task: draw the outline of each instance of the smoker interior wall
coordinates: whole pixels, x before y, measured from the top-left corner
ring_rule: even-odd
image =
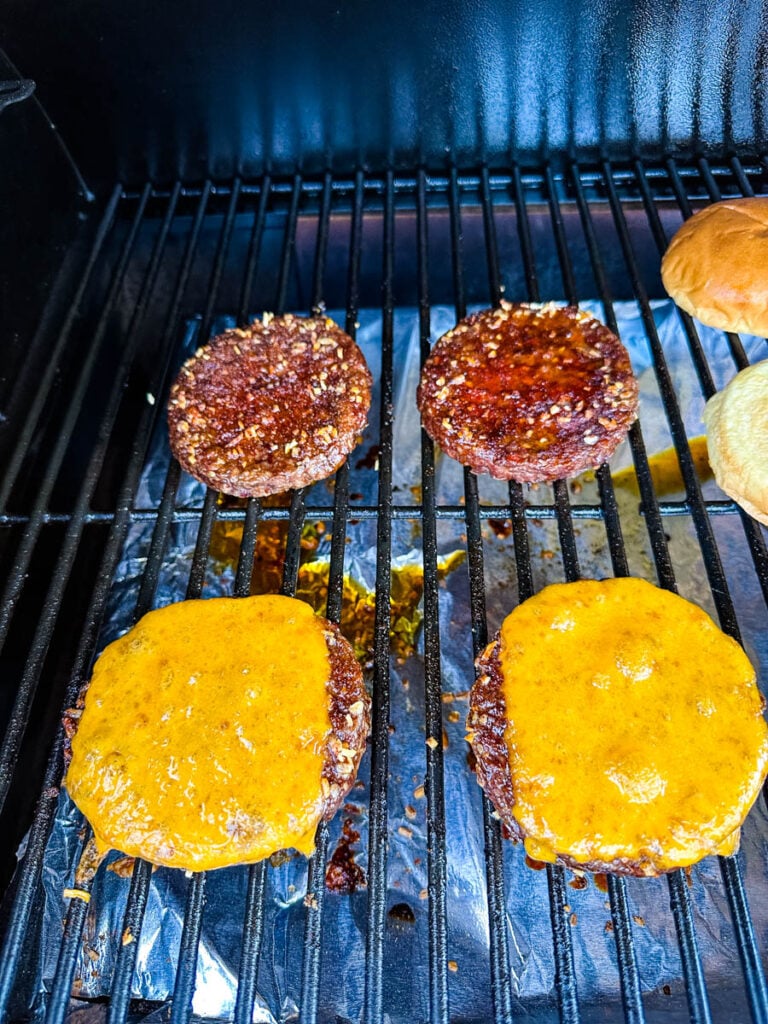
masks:
[[[575,150],[583,157],[759,150],[768,144],[768,8],[763,0],[633,0],[538,0],[426,0],[294,0],[219,0],[215,3],[137,0],[129,4],[99,0],[5,0],[0,7],[0,39],[21,73],[38,81],[38,95],[68,143],[89,184],[180,178],[188,181],[294,170],[347,170],[359,164],[443,167],[449,157],[460,165],[503,164],[513,157],[526,164]]]
[[[46,302],[78,228],[78,183],[47,121],[32,98],[0,110],[0,311],[0,352],[0,466],[5,444],[11,442],[6,404]],[[15,77],[14,69],[6,64],[0,55],[0,81]]]

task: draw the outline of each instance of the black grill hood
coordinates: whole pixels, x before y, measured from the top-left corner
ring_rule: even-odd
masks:
[[[768,12],[762,0],[729,3],[694,0],[597,0],[532,2],[501,0],[373,3],[368,0],[315,0],[296,2],[221,0],[215,4],[138,0],[131,4],[77,0],[52,5],[41,0],[5,0],[0,11],[0,40],[21,75],[37,81],[37,96],[61,132],[88,183],[190,180],[288,172],[390,167],[505,166],[513,158],[525,167],[566,154],[588,159],[757,152],[768,145]]]

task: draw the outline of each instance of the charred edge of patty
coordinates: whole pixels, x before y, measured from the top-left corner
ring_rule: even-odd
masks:
[[[218,471],[198,461],[193,464],[189,461],[188,453],[171,444],[172,452],[183,470],[212,489],[234,497],[247,498],[261,498],[305,487],[327,478],[337,471],[360,442],[362,429],[366,426],[364,421],[361,428],[357,428],[349,434],[339,435],[335,443],[322,450],[318,449],[300,462],[274,464],[269,470],[254,463],[253,467],[240,473]]]
[[[90,679],[81,684],[76,700],[73,705],[65,710],[62,716],[62,724],[64,732],[63,754],[64,768],[67,770],[72,759],[72,742],[76,733],[85,703],[86,694],[90,683]]]
[[[469,740],[476,758],[476,769],[478,781],[489,797],[512,840],[518,842],[525,839],[526,834],[514,817],[514,788],[505,736],[507,721],[500,661],[501,641],[498,634],[478,658],[476,664],[477,677],[471,691],[468,724]],[[557,854],[556,862],[572,870],[623,875],[637,877],[655,877],[663,873],[652,859],[645,858],[636,860],[621,857],[610,861],[595,860],[580,862],[566,855]]]
[[[324,627],[331,668],[327,687],[330,700],[329,711],[331,734],[327,741],[322,775],[324,803],[323,818],[328,819],[334,815],[354,783],[370,729],[370,709],[371,701],[364,684],[362,670],[351,645],[342,635],[337,625],[325,620]]]
[[[511,837],[516,842],[525,838],[513,814],[514,794],[505,734],[507,722],[500,667],[500,639],[498,635],[476,660],[476,680],[470,692],[469,712],[467,721],[469,741],[476,758],[476,772],[478,780],[492,802]]]
[[[572,444],[565,453],[554,455],[550,452],[534,453],[525,453],[515,457],[509,452],[505,452],[503,459],[499,453],[482,452],[470,441],[463,441],[454,436],[450,430],[444,427],[439,413],[425,407],[421,414],[425,430],[447,455],[477,475],[487,474],[493,478],[505,481],[511,480],[521,484],[546,483],[575,476],[580,473],[600,466],[610,459],[637,418],[636,410],[624,429],[602,439],[592,446]]]

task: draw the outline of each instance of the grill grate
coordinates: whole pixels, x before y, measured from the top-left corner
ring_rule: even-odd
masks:
[[[598,471],[599,504],[572,503],[565,482],[554,484],[552,501],[528,501],[521,486],[511,483],[506,503],[483,503],[476,476],[465,470],[463,500],[438,501],[433,444],[421,433],[421,502],[399,505],[393,493],[394,322],[397,305],[417,305],[422,362],[430,350],[430,306],[449,297],[459,320],[470,302],[498,303],[503,293],[520,300],[599,298],[609,327],[616,330],[615,299],[636,299],[685,486],[685,500],[660,500],[654,486],[640,422],[631,429],[630,442],[648,538],[660,585],[676,590],[674,562],[664,527],[668,517],[691,517],[722,628],[742,639],[713,525],[717,516],[740,516],[757,579],[768,604],[768,554],[760,527],[729,501],[702,496],[678,401],[649,301],[659,282],[648,269],[666,248],[671,214],[689,217],[693,206],[729,195],[768,193],[768,161],[724,163],[613,166],[540,173],[416,175],[335,179],[246,182],[128,193],[117,185],[105,205],[69,305],[53,337],[35,340],[51,353],[44,372],[23,368],[9,410],[9,450],[0,487],[0,540],[8,574],[0,605],[0,645],[9,664],[24,663],[6,711],[0,761],[0,794],[4,825],[20,802],[33,824],[12,892],[0,967],[0,1003],[7,1015],[27,971],[27,930],[39,904],[43,856],[54,817],[62,768],[62,731],[50,714],[40,739],[40,698],[71,704],[92,662],[116,567],[131,523],[151,522],[153,531],[134,614],[137,619],[152,607],[171,530],[179,522],[199,524],[186,596],[200,597],[215,522],[242,521],[243,534],[233,591],[241,597],[250,591],[257,529],[270,521],[288,522],[282,592],[295,593],[304,521],[333,520],[327,615],[338,622],[342,608],[346,525],[350,519],[375,520],[377,541],[364,1022],[383,1020],[386,937],[390,747],[390,579],[394,522],[418,521],[423,537],[425,714],[425,787],[427,796],[429,1019],[437,1024],[451,1020],[447,938],[448,911],[437,530],[441,520],[465,524],[472,644],[476,655],[487,643],[483,522],[509,519],[520,600],[535,591],[528,528],[532,520],[556,521],[565,580],[580,577],[575,522],[603,521],[614,574],[630,573],[613,479],[605,466]],[[175,365],[181,324],[198,308],[197,338],[208,338],[217,310],[236,309],[241,324],[253,309],[317,308],[345,278],[345,330],[354,335],[361,307],[381,306],[381,409],[378,427],[378,496],[375,505],[355,502],[346,465],[336,475],[333,505],[308,505],[306,492],[293,493],[290,508],[271,508],[252,498],[245,508],[221,509],[212,490],[198,509],[178,504],[179,467],[171,461],[157,508],[135,506],[140,476]],[[511,970],[502,835],[487,799],[483,799],[491,1003],[495,1021],[512,1021],[517,1007]],[[566,872],[546,867],[557,1004],[563,1023],[582,1020]],[[299,1019],[318,1019],[323,943],[324,879],[330,831],[323,824],[309,869]],[[738,859],[720,863],[752,1019],[768,1022],[768,991]],[[679,870],[667,878],[691,1021],[712,1020],[688,882]],[[251,1021],[263,936],[267,865],[249,868],[234,1020]],[[627,881],[611,877],[608,892],[625,1020],[646,1020]],[[207,878],[200,873],[189,884],[171,1016],[174,1023],[190,1020]],[[46,1019],[60,1024],[66,1013],[88,905],[71,900]],[[107,1018],[117,1024],[129,1016],[138,942],[118,948]],[[122,928],[138,937],[150,890],[151,868],[135,863]],[[706,352],[691,318],[680,315],[703,397],[716,391]],[[152,358],[140,388],[159,398],[154,405],[134,401],[139,356],[150,347]],[[450,246],[450,268],[442,277],[434,272],[433,232]],[[56,554],[43,587],[33,570],[54,533]],[[498,226],[515,225],[519,259],[507,259]],[[545,217],[554,258],[541,270],[539,223]],[[70,613],[67,600],[84,564],[90,585]],[[739,337],[726,338],[736,368],[749,364]],[[98,417],[82,459],[82,436],[90,416]],[[247,243],[235,246],[236,226],[250,221]],[[73,474],[78,488],[67,497],[61,478]],[[74,630],[75,646],[60,645],[63,629]],[[597,294],[584,292],[585,274],[591,274]],[[45,742],[45,765],[30,757]],[[488,283],[479,283],[474,268],[484,264]],[[299,242],[315,233],[308,258]],[[32,815],[30,777],[39,796]],[[624,276],[632,292],[618,294]]]

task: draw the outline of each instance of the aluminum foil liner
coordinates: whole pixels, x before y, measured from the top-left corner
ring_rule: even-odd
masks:
[[[468,764],[464,733],[468,691],[473,679],[468,579],[465,565],[446,573],[440,590],[440,632],[445,735],[445,800],[447,820],[449,997],[453,1021],[479,1021],[491,1018],[488,953],[489,942],[480,791]],[[428,943],[423,662],[420,637],[413,652],[391,657],[392,725],[390,756],[387,921],[384,948],[384,1010],[390,1022],[428,1019]],[[516,1011],[539,1023],[557,1019],[546,873],[528,868],[522,848],[505,842],[504,859],[510,963]],[[296,856],[268,871],[265,925],[253,1021],[288,1021],[298,1018],[307,862]],[[209,872],[193,1008],[198,1017],[228,1019],[233,1015],[245,904],[247,869]],[[649,1019],[687,1020],[680,959],[665,879],[628,880],[637,961]],[[323,923],[319,1020],[357,1021],[362,1013],[367,892],[363,885],[351,894],[327,893]],[[606,893],[591,878],[570,897],[578,988],[584,1021],[623,1020],[615,947]],[[717,861],[710,858],[692,869],[690,894],[713,1012],[721,1008],[728,1021],[748,1020],[734,936]],[[82,1001],[107,996],[122,933],[129,882],[117,853],[97,873],[76,969],[72,1021],[102,1013]],[[134,997],[165,1004],[172,994],[189,879],[182,872],[159,868],[153,875],[132,987]],[[71,882],[81,846],[82,819],[63,790],[44,865],[44,909],[38,920],[37,1011],[42,1012],[53,975],[67,904],[62,892]],[[395,316],[395,406],[394,497],[397,504],[417,503],[420,492],[419,417],[414,403],[419,366],[418,312],[402,308]],[[711,519],[748,649],[765,683],[768,666],[768,617],[738,515]],[[671,439],[638,306],[625,302],[616,306],[619,328],[640,381],[642,430],[649,455],[669,447]],[[652,307],[690,438],[702,433],[703,398],[677,314],[669,301]],[[129,629],[151,538],[152,523],[133,525],[114,582],[100,647]],[[759,799],[744,828],[741,859],[756,935],[764,947],[768,928],[768,824],[764,802]],[[517,602],[514,553],[507,523],[484,524],[488,624],[491,634]],[[664,520],[681,594],[715,612],[690,516]],[[155,607],[184,598],[198,527],[188,523],[173,526],[155,597]],[[645,522],[635,493],[616,487],[631,573],[655,580]],[[374,504],[377,498],[375,451],[380,389],[377,382],[368,432],[350,461],[353,503]],[[357,521],[351,508],[345,571],[363,587],[374,588],[376,522]],[[529,520],[535,587],[564,579],[555,521]],[[368,755],[356,788],[332,825],[329,852],[335,851],[345,819],[361,837],[353,848],[363,873],[367,865]],[[612,575],[604,525],[601,521],[575,520],[583,576]],[[136,506],[157,508],[170,460],[164,423],[153,441]],[[393,566],[421,565],[419,522],[397,520],[393,530]],[[723,334],[699,329],[718,388],[736,372]],[[377,311],[362,311],[357,338],[375,375],[379,378],[381,317]],[[438,502],[457,504],[463,500],[462,469],[451,459],[437,456]],[[210,561],[203,597],[232,594],[235,568]],[[443,555],[464,549],[466,539],[461,522],[439,521],[437,538]],[[480,480],[481,502],[508,502],[507,485],[485,477]],[[435,339],[455,323],[452,308],[434,307],[430,326]],[[201,506],[203,487],[184,476],[177,504]],[[584,480],[573,490],[573,504],[598,500],[595,483]],[[308,497],[309,504],[332,504],[330,487],[318,483]],[[188,323],[180,359],[197,345],[198,321]],[[544,485],[526,494],[533,504],[552,504],[552,488]],[[765,357],[765,341],[744,338],[751,359]],[[615,455],[611,469],[631,464],[626,443]],[[313,559],[328,558],[329,543],[322,537]],[[723,497],[712,481],[704,485],[705,497]],[[214,324],[214,334],[233,322],[223,319]],[[602,319],[599,303],[583,304]],[[165,1019],[161,1008],[150,1019]]]

